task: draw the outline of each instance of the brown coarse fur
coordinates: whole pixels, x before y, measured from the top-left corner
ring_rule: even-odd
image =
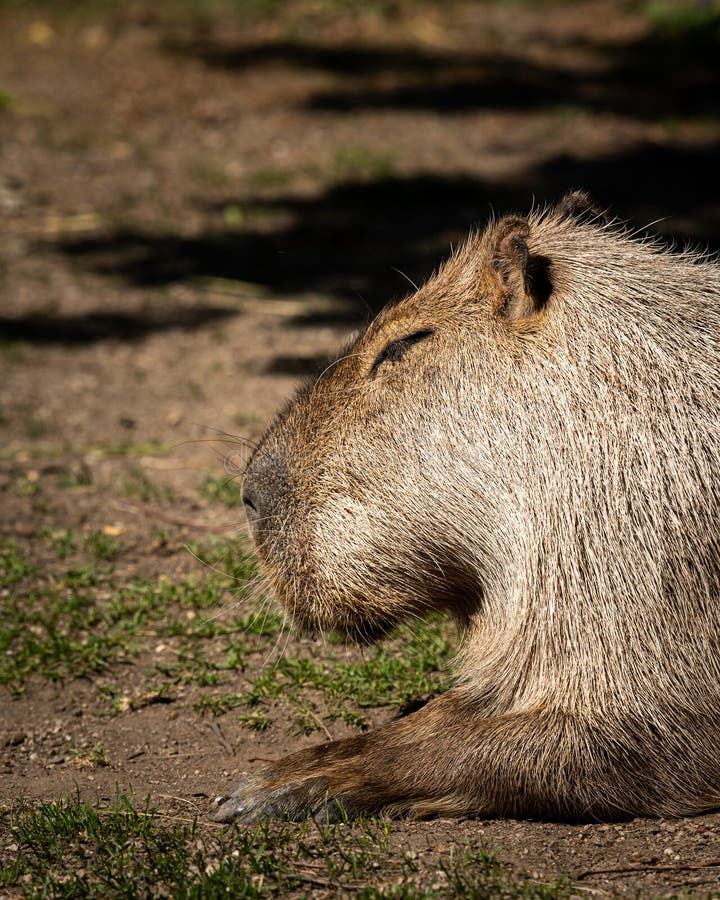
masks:
[[[403,618],[449,609],[465,629],[456,686],[419,710],[370,733],[297,753],[248,778],[219,804],[214,818],[250,821],[271,814],[293,817],[320,812],[332,819],[362,812],[412,816],[503,815],[577,819],[694,814],[720,806],[720,441],[720,267],[695,252],[675,253],[608,223],[577,193],[554,209],[501,219],[467,241],[425,286],[382,312],[337,361],[298,395],[268,431],[245,474],[246,503],[257,552],[281,603],[301,629],[339,631],[357,639],[375,639]]]

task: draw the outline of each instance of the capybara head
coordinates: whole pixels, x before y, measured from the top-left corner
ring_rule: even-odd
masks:
[[[523,611],[538,603],[557,626],[551,637],[559,656],[566,642],[577,658],[594,615],[612,629],[616,609],[654,595],[704,594],[702,567],[715,536],[716,507],[708,460],[718,453],[708,431],[717,411],[717,371],[704,346],[718,351],[711,292],[698,291],[706,264],[694,255],[671,254],[647,241],[638,241],[594,212],[583,195],[571,194],[555,209],[501,219],[472,236],[418,292],[385,308],[356,340],[316,379],[303,388],[267,432],[244,478],[244,500],[258,554],[282,604],[299,626],[309,630],[333,629],[360,640],[376,638],[403,617],[443,607],[490,635],[531,626]],[[582,622],[573,622],[571,612],[582,594]],[[648,628],[645,613],[637,615],[638,629]]]

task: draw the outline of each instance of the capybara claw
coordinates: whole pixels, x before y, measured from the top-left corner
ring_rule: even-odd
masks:
[[[209,816],[211,821],[224,824],[234,822],[241,824],[253,824],[265,818],[273,818],[273,811],[270,804],[251,800],[247,801],[242,798],[229,797],[220,799],[216,808],[212,810]]]
[[[229,822],[242,817],[255,805],[252,799],[252,789],[260,783],[257,777],[248,775],[230,793],[220,796],[215,799],[213,807],[208,817],[213,821],[223,823]]]
[[[240,817],[244,812],[242,801],[232,797],[220,797],[215,802],[215,808],[210,812],[209,816],[210,820],[219,823],[228,823]]]
[[[315,777],[277,787],[271,787],[256,778],[248,777],[230,794],[218,798],[209,816],[212,821],[223,823],[234,821],[241,824],[253,824],[262,820],[272,818],[299,821],[325,807],[326,787],[325,779]],[[333,809],[327,821],[341,821],[343,817]]]

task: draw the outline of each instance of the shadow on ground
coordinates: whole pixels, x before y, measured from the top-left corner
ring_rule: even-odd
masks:
[[[526,210],[532,205],[556,201],[566,190],[579,187],[589,190],[600,204],[641,227],[654,223],[654,229],[667,237],[712,248],[720,248],[720,184],[717,178],[718,143],[691,144],[666,140],[586,160],[562,154],[505,181],[429,173],[340,183],[309,199],[293,195],[226,197],[223,204],[257,202],[283,215],[284,225],[274,231],[233,228],[216,229],[193,237],[137,230],[60,242],[53,247],[99,273],[143,287],[155,287],[200,278],[236,279],[260,285],[276,297],[318,293],[341,301],[333,312],[297,314],[296,323],[359,324],[391,298],[408,292],[408,282],[422,282],[473,225],[484,223],[492,211]],[[404,48],[330,47],[290,41],[239,47],[197,39],[172,46],[172,52],[200,56],[207,64],[233,70],[269,65],[328,68],[338,75],[337,88],[305,98],[308,107],[336,111],[377,107],[410,110],[420,107],[439,113],[478,108],[521,110],[573,107],[666,122],[676,115],[715,118],[718,114],[718,22],[713,20],[677,33],[655,32],[627,46],[592,46],[604,62],[592,75],[525,63],[502,56],[447,54]],[[79,331],[89,340],[102,338],[104,329],[91,320]],[[25,336],[38,341],[47,340],[46,330],[26,322]],[[305,363],[283,357],[278,370],[291,372]],[[120,333],[131,338],[136,332],[133,323],[119,324]]]
[[[53,344],[72,345],[88,344],[111,339],[131,342],[142,339],[156,332],[178,329],[183,330],[193,330],[218,322],[238,313],[236,309],[213,307],[200,308],[168,310],[161,313],[128,313],[117,311],[105,311],[74,315],[34,314],[22,317],[0,317],[0,339],[12,341],[18,340],[43,345]]]
[[[338,86],[312,94],[305,102],[310,108],[338,112],[364,109],[431,110],[438,115],[480,109],[527,111],[574,107],[596,112],[613,112],[644,120],[663,120],[687,116],[719,117],[717,56],[720,51],[720,15],[699,11],[694,19],[656,28],[638,40],[610,45],[588,39],[572,42],[576,49],[586,48],[597,62],[588,73],[556,64],[553,52],[547,53],[552,62],[544,65],[498,52],[449,52],[398,45],[379,48],[354,43],[337,46],[300,40],[247,44],[198,37],[166,43],[169,51],[199,58],[209,66],[237,71],[277,66],[329,71],[338,77]],[[527,43],[542,43],[552,51],[560,39],[545,33],[527,36]],[[482,7],[478,4],[476,28],[481,29]]]
[[[416,282],[423,281],[473,225],[485,223],[491,211],[526,210],[530,205],[556,201],[568,188],[583,187],[614,212],[641,227],[662,218],[655,228],[669,237],[713,247],[720,246],[720,201],[716,179],[718,146],[670,148],[644,144],[628,153],[587,161],[560,155],[512,182],[487,182],[474,178],[427,175],[338,184],[311,200],[284,195],[265,205],[291,214],[291,224],[271,233],[226,229],[194,237],[136,232],[64,241],[58,248],[96,271],[146,288],[201,277],[236,279],[265,286],[277,297],[316,292],[344,301],[337,311],[299,315],[297,323],[357,322],[409,288],[406,278]]]

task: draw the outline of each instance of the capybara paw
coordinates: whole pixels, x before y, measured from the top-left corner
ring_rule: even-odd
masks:
[[[261,782],[259,778],[252,776],[247,776],[230,793],[216,797],[209,815],[210,819],[217,822],[229,822],[242,816],[250,810],[251,798],[256,794]]]
[[[252,824],[264,819],[275,818],[298,821],[312,815],[324,822],[338,822],[353,818],[348,806],[338,797],[331,797],[328,792],[328,781],[322,777],[313,777],[280,785],[268,781],[260,777],[248,776],[230,793],[218,798],[210,815],[212,821],[223,823],[234,821],[243,824]]]

